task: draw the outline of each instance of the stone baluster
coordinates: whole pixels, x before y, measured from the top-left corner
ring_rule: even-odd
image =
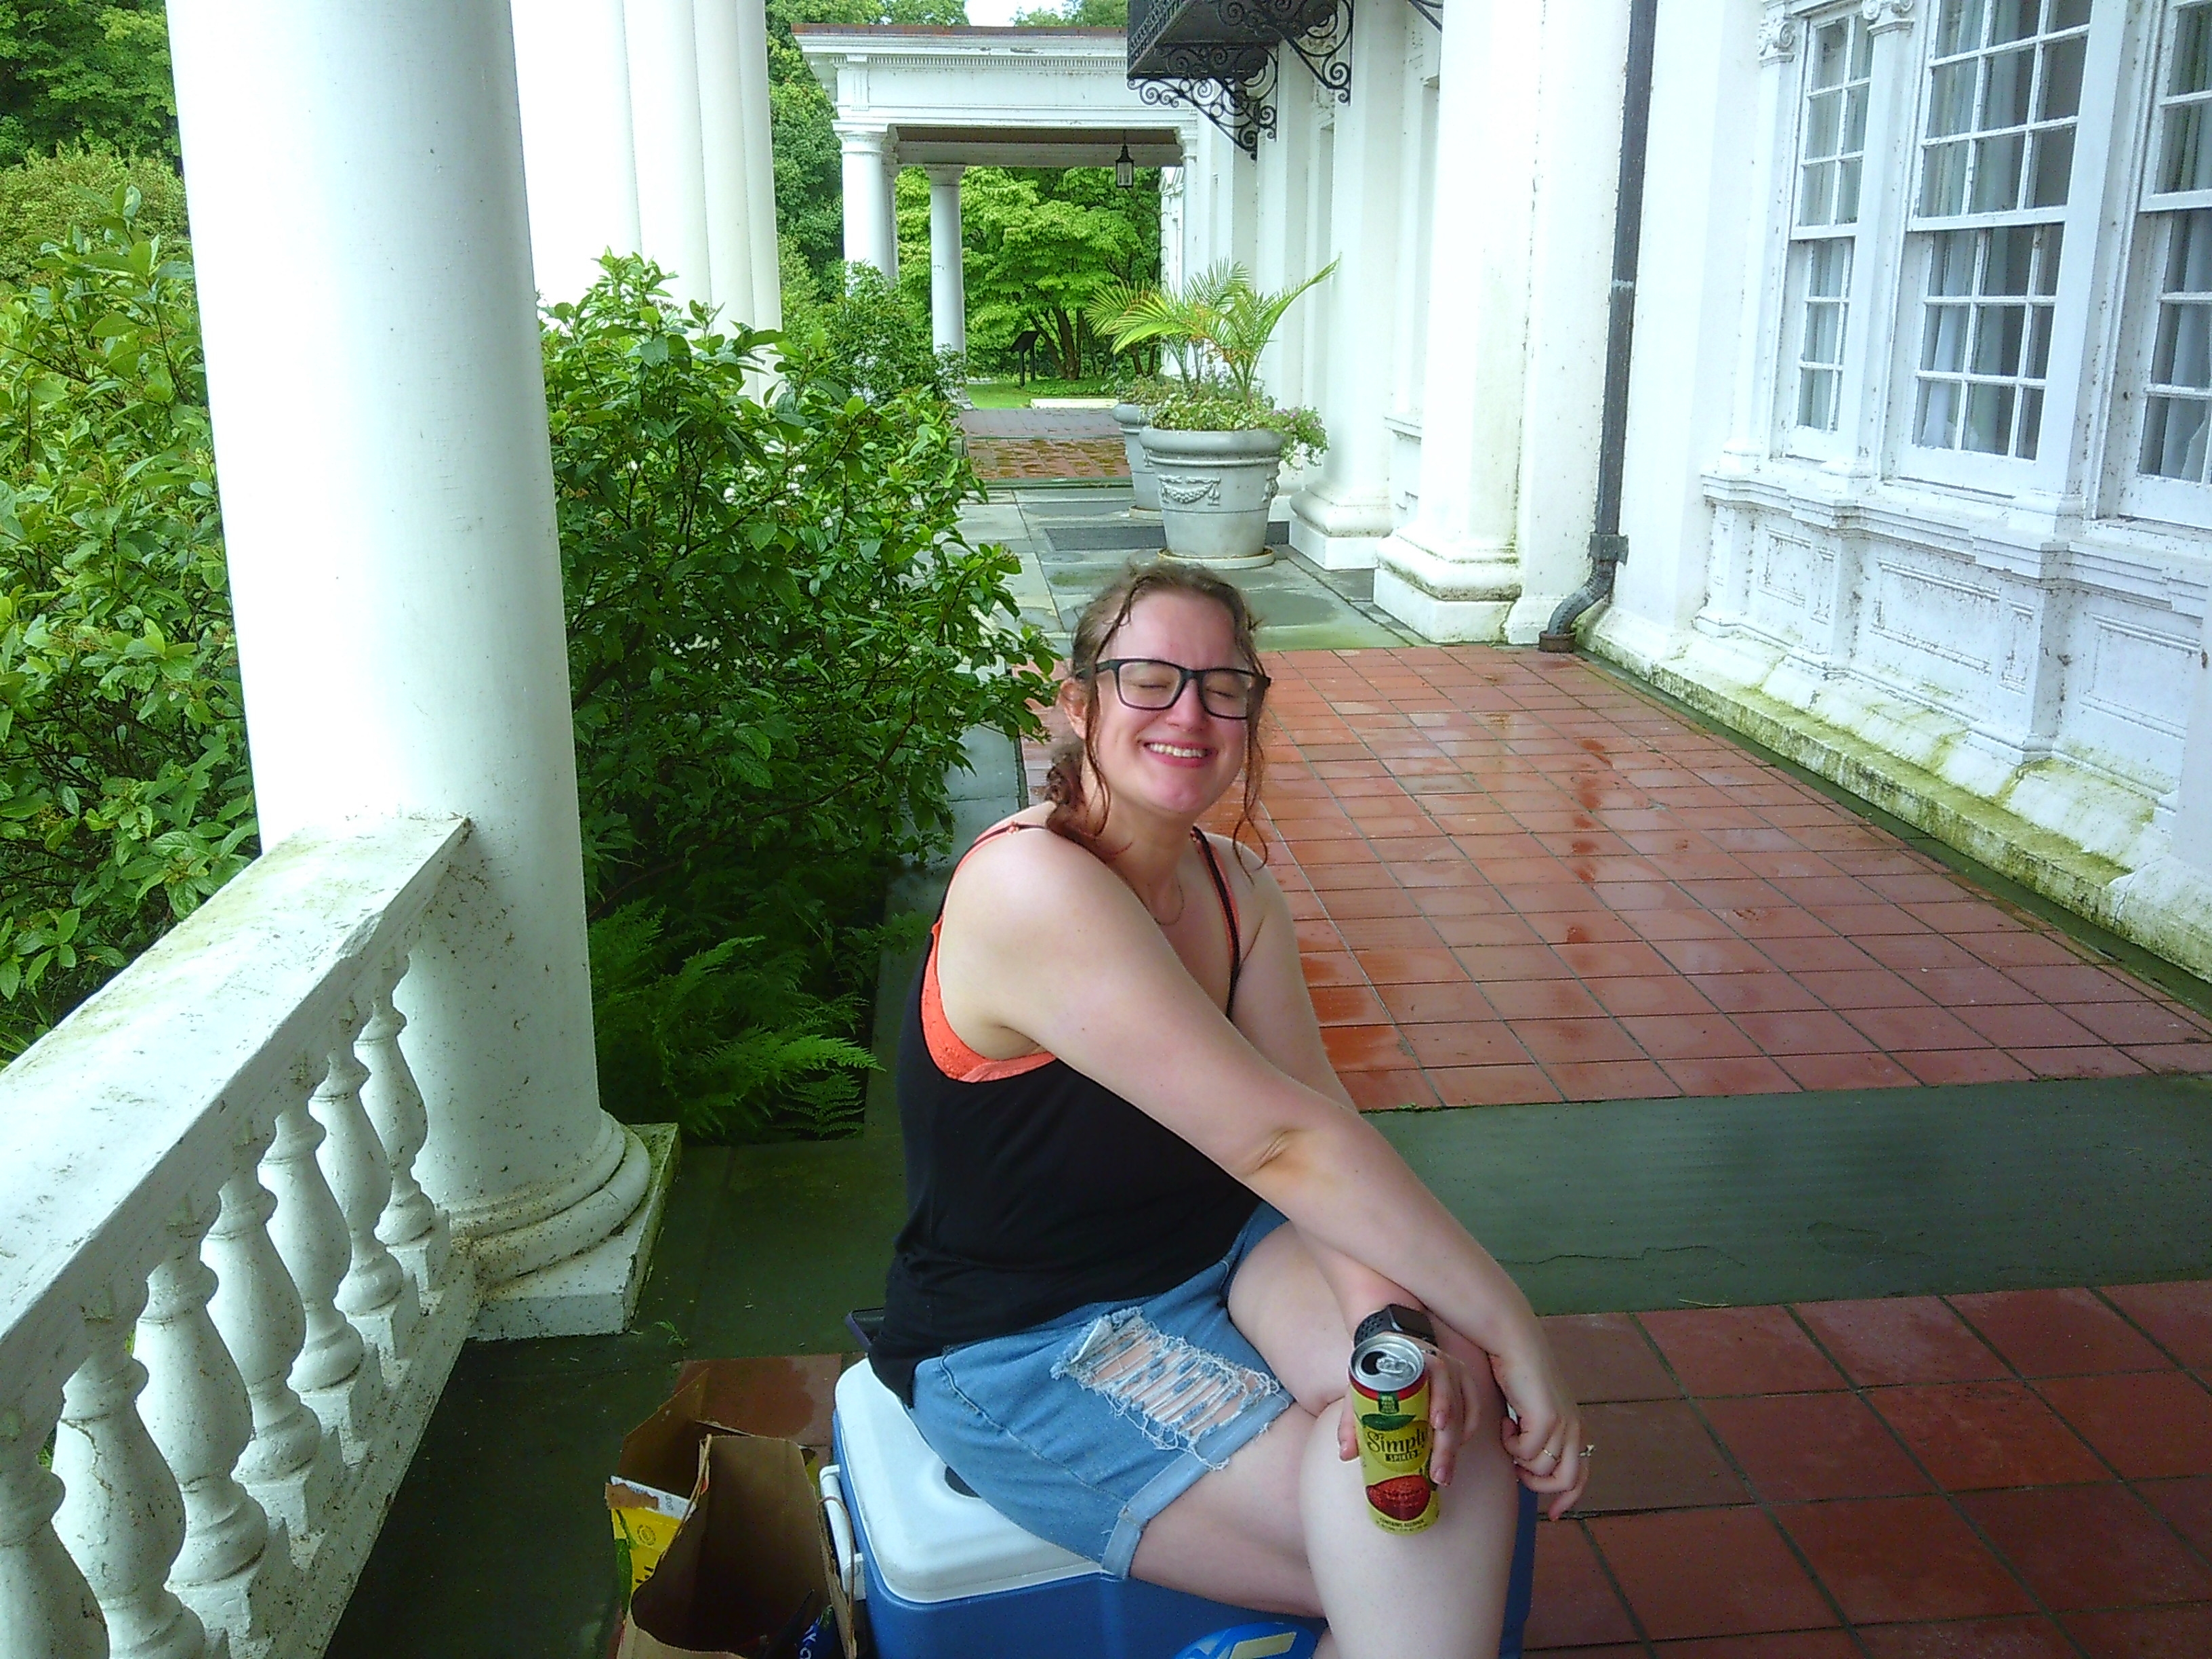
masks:
[[[412,1168],[428,1136],[427,1109],[399,1041],[408,1023],[393,1001],[394,991],[407,966],[403,959],[389,970],[374,999],[372,1014],[355,1048],[370,1073],[360,1097],[382,1144],[391,1173],[392,1193],[376,1231],[380,1238],[409,1267],[420,1297],[428,1300],[443,1283],[451,1254],[447,1218],[416,1182]]]
[[[306,1325],[306,1339],[289,1379],[329,1431],[339,1435],[345,1462],[354,1463],[362,1454],[384,1389],[381,1369],[362,1336],[335,1303],[352,1259],[346,1218],[329,1188],[316,1154],[326,1131],[310,1111],[304,1090],[293,1095],[277,1117],[275,1141],[261,1163],[262,1179],[277,1201],[269,1230],[300,1297]]]
[[[207,1659],[210,1648],[203,1623],[166,1585],[170,1571],[185,1540],[185,1516],[178,1480],[157,1449],[137,1407],[149,1374],[130,1351],[133,1324],[148,1301],[144,1282],[133,1278],[100,1295],[86,1310],[91,1354],[68,1381],[52,1465],[67,1491],[55,1528],[87,1577],[106,1620],[112,1659]]]
[[[349,1266],[335,1297],[336,1304],[388,1360],[388,1381],[410,1349],[421,1315],[414,1285],[376,1231],[393,1193],[389,1165],[381,1141],[363,1106],[360,1090],[371,1074],[355,1053],[355,1041],[362,1024],[356,1006],[349,1002],[338,1022],[324,1079],[313,1096],[309,1109],[327,1133],[318,1158],[345,1221],[349,1239]]]
[[[181,1205],[167,1227],[171,1252],[149,1276],[148,1304],[137,1325],[135,1352],[149,1376],[140,1408],[146,1427],[180,1488],[185,1518],[185,1544],[171,1571],[170,1585],[207,1626],[228,1632],[234,1645],[249,1646],[270,1632],[292,1591],[289,1534],[281,1520],[273,1523],[234,1474],[253,1435],[252,1408],[246,1386],[208,1310],[217,1279],[200,1258],[200,1243],[217,1215],[217,1205],[195,1196]]]
[[[59,1388],[41,1387],[18,1396],[15,1405],[0,1409],[0,1653],[48,1659],[106,1659],[108,1650],[105,1624],[92,1589],[52,1523],[64,1496],[62,1480],[40,1464],[40,1454],[61,1409]]]
[[[242,1150],[242,1165],[222,1188],[220,1212],[202,1253],[220,1281],[209,1311],[240,1374],[251,1404],[254,1435],[235,1472],[268,1513],[284,1521],[295,1537],[317,1531],[343,1472],[338,1443],[290,1385],[291,1370],[305,1343],[306,1324],[301,1298],[268,1229],[277,1201],[261,1183],[256,1167],[271,1137],[264,1132]]]

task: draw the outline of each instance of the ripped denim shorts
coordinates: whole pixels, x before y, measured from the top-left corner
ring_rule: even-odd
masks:
[[[1173,1289],[1140,1304],[1095,1303],[1024,1332],[962,1346],[917,1367],[912,1417],[926,1441],[980,1496],[1022,1527],[1126,1578],[1144,1526],[1209,1471],[1219,1468],[1292,1403],[1289,1394],[1228,1316],[1227,1289],[1247,1253],[1285,1218],[1262,1203],[1221,1260]]]

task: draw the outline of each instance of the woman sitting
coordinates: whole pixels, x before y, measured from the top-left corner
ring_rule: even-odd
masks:
[[[912,1215],[899,1237],[872,1363],[943,1461],[1004,1515],[1107,1570],[1239,1605],[1328,1620],[1321,1653],[1348,1659],[1489,1659],[1497,1650],[1516,1518],[1516,1480],[1565,1512],[1586,1480],[1578,1414],[1522,1292],[1356,1110],[1329,1064],[1303,977],[1291,910],[1261,858],[1197,823],[1243,776],[1243,830],[1258,797],[1261,763],[1251,738],[1267,690],[1241,594],[1215,577],[1164,562],[1127,571],[1081,617],[1060,702],[1076,738],[1055,757],[1048,796],[983,835],[956,870],[909,1011],[897,1074]],[[1401,1328],[1433,1330],[1433,1476],[1445,1486],[1437,1522],[1410,1535],[1372,1524],[1344,1396],[1352,1332],[1383,1310]]]

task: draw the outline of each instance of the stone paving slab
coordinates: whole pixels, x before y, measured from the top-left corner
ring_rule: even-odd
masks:
[[[1108,409],[1073,408],[1018,408],[1011,409],[972,409],[961,411],[959,417],[963,431],[975,439],[1061,440],[1107,437],[1120,442],[1121,428]]]

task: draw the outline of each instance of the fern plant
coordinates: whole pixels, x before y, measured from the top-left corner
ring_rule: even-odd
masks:
[[[591,923],[589,942],[599,1075],[604,1104],[629,1122],[677,1121],[689,1138],[717,1142],[797,1137],[819,1139],[852,1132],[860,1120],[865,1074],[877,1066],[872,1054],[838,1033],[851,1030],[860,1012],[854,998],[821,998],[804,988],[809,964],[797,951],[767,951],[760,937],[734,938],[684,957],[666,940],[663,911],[641,901]]]

